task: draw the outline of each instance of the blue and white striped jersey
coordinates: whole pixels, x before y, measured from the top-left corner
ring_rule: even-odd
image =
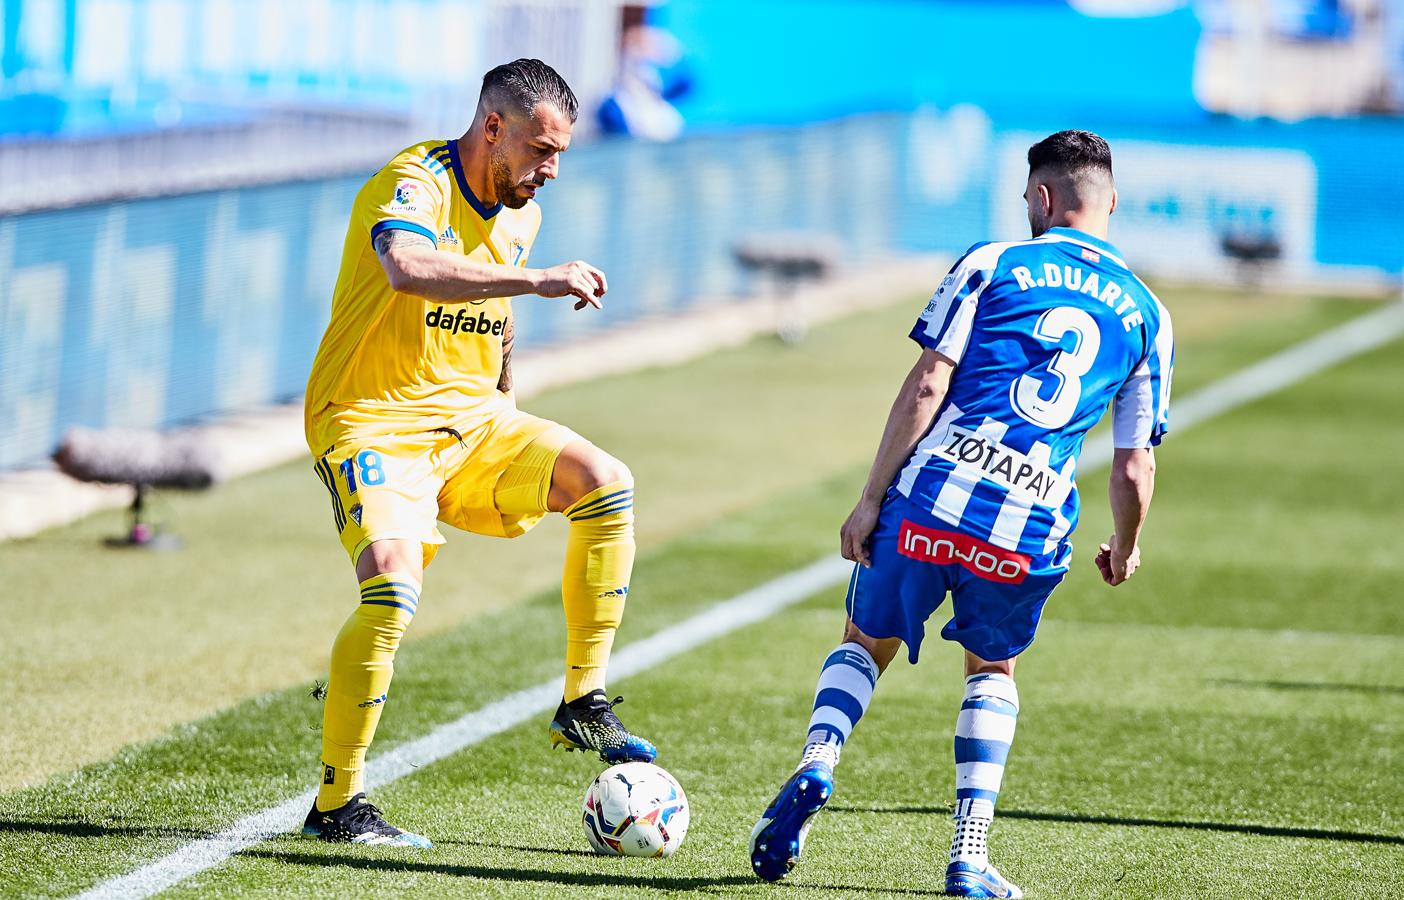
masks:
[[[963,532],[1009,550],[1034,556],[1055,552],[1077,524],[1079,506],[1074,472],[1085,435],[1111,403],[1116,447],[1148,447],[1158,444],[1167,429],[1174,344],[1169,314],[1111,244],[1075,229],[1053,228],[1031,241],[977,244],[956,263],[922,313],[910,337],[957,362],[948,393],[930,431],[924,436],[894,485],[899,492]]]

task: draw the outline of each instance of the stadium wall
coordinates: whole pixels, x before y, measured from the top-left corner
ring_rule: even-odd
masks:
[[[0,0],[0,142],[14,136],[118,134],[245,119],[274,104],[302,107],[324,103],[339,108],[386,112],[433,131],[461,124],[464,112],[474,107],[479,86],[473,74],[522,55],[548,57],[589,105],[607,93],[614,81],[621,0],[146,0]]]
[[[0,217],[0,470],[41,463],[70,425],[164,427],[288,399],[300,393],[327,315],[349,204],[363,177],[355,175]],[[1021,203],[1024,149],[1055,124],[995,129],[981,111],[966,106],[947,112],[866,116],[803,126],[695,136],[671,145],[602,142],[570,151],[561,180],[543,193],[545,223],[531,260],[538,265],[585,257],[606,269],[612,288],[602,315],[574,315],[562,304],[528,301],[517,304],[523,349],[576,343],[619,326],[672,316],[749,292],[746,276],[732,261],[732,245],[746,235],[800,229],[836,237],[848,266],[858,269],[893,253],[961,251],[977,239],[1023,237],[1028,232]],[[1220,277],[1234,271],[1221,246],[1225,234],[1271,237],[1282,255],[1264,275],[1291,282],[1362,280],[1384,286],[1404,269],[1404,186],[1391,176],[1404,123],[1372,122],[1253,125],[1210,122],[1199,128],[1107,130],[1116,151],[1122,201],[1112,235],[1139,270],[1168,277]]]
[[[909,110],[925,102],[947,107],[962,103],[976,104],[998,118],[1027,116],[1030,110],[1054,110],[1080,120],[1110,116],[1125,122],[1196,122],[1207,117],[1194,95],[1195,56],[1203,29],[1195,9],[1188,3],[1140,4],[1135,14],[1118,13],[1109,5],[1050,0],[866,0],[860,14],[849,0],[673,0],[654,9],[653,19],[673,32],[688,51],[696,89],[678,102],[691,127],[726,127],[739,123],[788,124],[875,110]],[[1102,6],[1106,15],[1089,14],[1085,7]],[[1150,5],[1165,11],[1147,15]]]

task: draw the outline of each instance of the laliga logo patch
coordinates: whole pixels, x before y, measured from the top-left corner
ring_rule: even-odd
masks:
[[[411,181],[405,181],[398,184],[395,189],[394,200],[395,204],[403,206],[410,206],[415,202],[419,189],[419,185]]]
[[[956,278],[956,273],[952,272],[946,275],[928,302],[923,315],[928,315],[934,312],[938,307],[941,299],[948,291],[955,282]]]

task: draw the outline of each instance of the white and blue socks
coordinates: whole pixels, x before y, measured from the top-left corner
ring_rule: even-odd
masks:
[[[873,657],[859,643],[850,642],[839,645],[825,660],[817,683],[812,715],[809,723],[806,747],[798,768],[803,768],[815,762],[825,763],[831,768],[837,765],[842,747],[868,706],[879,674],[879,669]]]
[[[1017,689],[1012,678],[1001,674],[982,673],[967,677],[965,695],[957,721],[954,743],[956,778],[955,834],[950,851],[950,862],[963,861],[983,867],[988,864],[986,838],[992,820],[1006,762],[1014,734],[1019,706]]]

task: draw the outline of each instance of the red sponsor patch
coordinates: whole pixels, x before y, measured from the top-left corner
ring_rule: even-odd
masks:
[[[910,558],[935,564],[959,564],[983,579],[1017,585],[1023,581],[1029,570],[1031,560],[1028,556],[1000,548],[980,539],[957,532],[935,530],[904,520],[899,530],[899,553]]]

